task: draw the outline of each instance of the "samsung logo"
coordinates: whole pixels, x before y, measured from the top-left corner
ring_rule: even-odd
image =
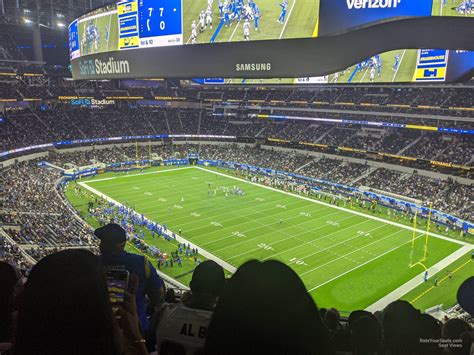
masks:
[[[272,68],[271,63],[240,63],[235,65],[235,70],[239,72],[242,71],[270,71]]]
[[[80,75],[101,75],[122,74],[126,74],[130,73],[130,65],[128,60],[116,60],[111,56],[107,61],[103,61],[99,59],[91,60],[84,60],[79,62]]]
[[[393,8],[397,8],[398,4],[400,4],[402,0],[346,0],[347,6],[349,10],[356,9],[376,9]]]

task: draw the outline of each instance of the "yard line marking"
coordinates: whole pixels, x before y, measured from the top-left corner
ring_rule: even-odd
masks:
[[[289,13],[287,17],[282,30],[280,34],[279,39],[282,39],[283,35],[292,13],[294,7],[296,3],[296,0],[294,0],[294,1],[291,8]]]
[[[236,25],[234,30],[229,38],[228,42],[231,42],[236,31],[239,26],[240,22],[240,20],[239,20]]]
[[[374,312],[383,309],[390,303],[401,298],[423,283],[424,270],[423,272],[397,288],[366,308],[367,311]],[[464,246],[446,257],[431,267],[427,270],[431,278],[450,265],[455,262],[474,249],[474,246]],[[423,294],[411,301],[412,304],[422,297]],[[472,262],[470,258],[466,262]],[[457,270],[452,270],[454,274]]]
[[[367,264],[380,258],[381,257],[386,255],[393,251],[397,250],[403,246],[412,242],[410,239],[409,241],[408,241],[393,248],[361,264],[342,273],[308,290],[308,292],[311,292],[335,280]],[[423,234],[421,234],[414,239],[417,239],[423,236]]]
[[[194,168],[205,171],[239,181],[240,181],[266,189],[278,192],[282,194],[288,195],[314,203],[322,205],[353,214],[377,221],[411,231],[414,231],[419,233],[426,234],[426,231],[422,230],[381,218],[367,214],[361,212],[348,209],[344,207],[337,206],[321,201],[310,198],[305,196],[301,196],[293,193],[284,191],[268,186],[262,185],[229,175],[199,167],[194,166]],[[437,234],[429,231],[427,235],[451,242],[456,244],[463,245],[471,245],[471,244]]]
[[[337,261],[355,253],[369,246],[376,244],[393,236],[401,232],[402,232],[402,230],[398,230],[398,231],[392,233],[386,236],[368,244],[362,247],[357,248],[346,254],[338,258],[334,259],[331,260],[312,269],[299,274],[300,277],[313,272]],[[305,256],[304,256],[299,259],[305,259],[312,256],[316,255],[321,252],[315,252]]]
[[[177,234],[176,235],[176,240],[179,242],[189,244],[193,248],[198,248],[201,255],[208,259],[213,260],[220,265],[225,269],[233,273],[237,270],[234,266],[221,259],[213,254],[198,246],[186,239]],[[78,182],[78,184],[82,186],[88,190],[102,198],[119,206],[123,206],[122,204],[106,195],[95,189],[83,182]],[[151,220],[145,217],[145,220],[150,222]],[[140,215],[137,212],[134,213],[138,216]],[[168,229],[169,232],[172,233],[172,231]],[[160,223],[159,226],[163,226]]]
[[[107,44],[106,47],[107,51],[109,51],[109,41],[111,33],[111,20],[112,16],[109,16],[108,33],[108,35],[106,43]]]
[[[399,68],[400,68],[404,58],[405,52],[406,54],[406,49],[405,49],[402,54],[401,58],[396,70],[395,71],[394,75],[392,79],[392,82],[394,82],[399,70]]]
[[[243,218],[241,215],[235,214],[235,211],[228,211],[229,210],[228,206],[212,211],[213,215],[208,216],[201,219],[201,221],[210,220],[215,219],[215,214],[220,213],[220,217],[227,215],[233,215],[233,217],[219,220],[221,223],[238,218]],[[173,213],[169,214],[168,212],[168,220],[173,222],[173,224],[179,223],[180,220],[190,221],[181,225],[183,226],[188,225],[195,225],[195,222],[191,221],[185,216],[178,218],[172,218]],[[259,212],[256,214],[263,214],[264,216],[251,221],[259,220],[265,218],[272,217],[271,215],[265,214],[264,212],[273,210],[276,208],[272,207]],[[159,214],[162,215],[162,213],[158,212],[149,213],[145,212],[150,209],[140,209],[140,212],[146,214],[150,217],[152,217]],[[193,210],[189,207],[200,202],[196,202],[194,203],[185,203],[185,208]],[[239,212],[249,210],[254,208],[254,206],[250,206],[240,209]],[[287,213],[286,211],[280,211],[272,215],[274,220],[276,215]],[[203,227],[197,227],[187,231],[193,231]],[[304,208],[306,206],[294,207],[298,209]],[[291,219],[297,218],[301,218],[301,216],[291,217]],[[313,212],[321,211],[321,209],[318,209]],[[177,214],[181,215],[181,212],[177,212]],[[218,212],[220,211],[227,211],[229,212]],[[271,204],[270,200],[267,204]],[[224,228],[230,228],[229,226]],[[201,236],[197,236],[198,239]],[[295,205],[297,203],[292,203]],[[210,234],[214,232],[208,233]]]
[[[297,237],[307,233],[311,233],[317,230],[329,227],[328,225],[322,225],[318,227],[301,233],[290,235],[292,236],[273,242],[268,245],[273,246],[279,243],[292,239],[297,238],[295,239],[302,240]],[[355,225],[351,225],[344,228],[315,239],[310,240],[304,242],[304,244],[313,243],[313,242],[329,238],[332,235],[348,228],[351,228]],[[298,248],[302,246],[302,243],[296,246],[285,250],[262,259],[260,260],[266,260],[287,252],[294,249]],[[225,259],[230,260],[235,258],[252,252],[261,249],[259,248],[255,248],[244,253],[239,254]],[[341,220],[342,221],[353,217],[352,215]],[[368,221],[363,221],[356,224],[364,223]],[[327,217],[326,215],[321,218]]]
[[[167,172],[181,170],[191,169],[194,167],[182,167],[178,168],[174,168],[160,171],[149,172],[136,174],[121,176],[99,179],[89,180],[85,182],[84,183],[88,184],[96,182],[108,180],[115,179],[127,178],[140,176],[154,174],[166,173]]]
[[[360,82],[364,82],[363,81],[366,75],[369,70],[369,68],[366,68],[362,77],[360,80]]]
[[[276,241],[268,245],[272,246],[290,239],[296,238],[307,233],[311,233],[317,230],[328,227],[327,225],[322,225],[316,228],[292,235],[283,239]],[[261,238],[269,235],[271,233],[265,233],[250,239],[221,248],[215,251],[220,251],[234,246],[246,242],[254,241]],[[242,253],[225,259],[230,260],[243,255],[248,254],[252,252],[261,249],[259,248],[255,248]],[[323,237],[319,238],[316,240],[326,239]],[[281,254],[279,253],[270,256],[273,257],[276,255]],[[311,221],[307,221],[302,223],[303,224],[310,222]],[[328,236],[333,234],[337,232],[334,232],[327,235]],[[294,248],[286,249],[285,252],[292,249]],[[328,216],[323,216],[320,218],[325,218]],[[347,216],[345,219],[352,218]],[[299,248],[302,245],[298,245]],[[349,226],[352,227],[353,225]],[[341,230],[337,231],[338,232]]]
[[[307,256],[301,257],[299,258],[301,259],[305,259],[311,256],[318,254],[322,252],[333,248],[336,246],[347,243],[347,242],[362,237],[356,233],[356,236],[353,237],[332,245],[328,247],[324,248],[319,251]],[[306,242],[305,242],[297,247],[299,247],[303,246],[305,244],[313,243],[323,239],[325,239],[334,234],[338,233],[343,230],[350,228],[352,228],[356,225],[363,223],[361,222],[358,223],[354,225],[351,225],[345,228],[336,230],[336,231],[327,235],[323,237],[314,239]],[[286,250],[276,254],[273,256],[285,253],[293,249],[298,248],[296,247],[292,247],[294,248],[286,249]],[[384,225],[379,225],[379,226],[370,230],[372,231],[376,230],[380,228],[385,227]],[[266,258],[262,260],[265,260],[269,258],[269,257]]]
[[[241,243],[249,241],[253,241],[262,237],[266,236],[270,233],[274,233],[274,231],[281,232],[285,231],[291,227],[294,231],[295,226],[290,226],[279,229],[267,224],[256,222],[259,226],[254,228],[244,230],[243,232],[249,233],[249,232],[260,229],[263,227],[273,230],[270,232],[264,233],[246,240],[242,242],[237,243],[215,250],[218,251],[223,250]],[[206,233],[205,238],[212,234],[215,233],[223,234],[226,230],[231,229],[235,229],[235,225],[233,226],[224,227],[218,230],[212,232]],[[221,241],[232,238],[230,235],[225,237],[221,238],[207,242],[203,244],[204,246]],[[258,220],[268,218],[269,214],[265,216],[258,219]],[[306,221],[295,227],[301,226],[299,225],[310,222]],[[193,229],[194,230],[199,229],[205,226]],[[249,219],[252,223],[254,221]],[[292,219],[297,218],[296,216]],[[289,220],[291,219],[286,219]]]

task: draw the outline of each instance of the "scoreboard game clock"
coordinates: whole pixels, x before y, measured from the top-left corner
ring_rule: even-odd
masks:
[[[152,0],[138,0],[139,36],[139,47],[154,47],[176,45],[183,45],[183,11],[182,0],[164,0],[160,1]]]

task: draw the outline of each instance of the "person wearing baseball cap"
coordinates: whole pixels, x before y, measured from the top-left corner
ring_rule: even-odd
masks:
[[[131,274],[135,275],[138,280],[138,284],[135,293],[137,311],[142,329],[143,333],[147,332],[149,322],[147,313],[147,309],[153,309],[159,304],[163,303],[164,295],[163,284],[154,267],[144,256],[126,252],[125,247],[127,239],[126,231],[118,224],[111,223],[95,230],[94,234],[100,241],[100,247],[102,262],[106,270],[115,270],[119,269],[126,270]]]

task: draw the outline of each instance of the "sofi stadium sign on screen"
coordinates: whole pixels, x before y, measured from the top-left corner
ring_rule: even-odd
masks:
[[[137,48],[240,41],[307,38],[337,34],[393,19],[433,16],[474,16],[474,5],[472,1],[459,1],[455,5],[452,1],[436,0],[124,0],[93,11],[72,22],[69,28],[69,38],[71,59],[86,55],[104,52]]]
[[[454,81],[450,66],[457,65],[456,78],[465,78],[474,67],[473,55],[461,51],[474,49],[474,1],[470,0],[388,0],[121,0],[90,12],[78,18],[69,25],[69,41],[73,78],[78,79],[167,77],[184,78],[200,77],[253,78],[301,77],[303,82],[335,82]],[[446,48],[460,52],[444,52],[444,59],[435,63],[427,61],[433,52],[417,53],[416,48]]]

